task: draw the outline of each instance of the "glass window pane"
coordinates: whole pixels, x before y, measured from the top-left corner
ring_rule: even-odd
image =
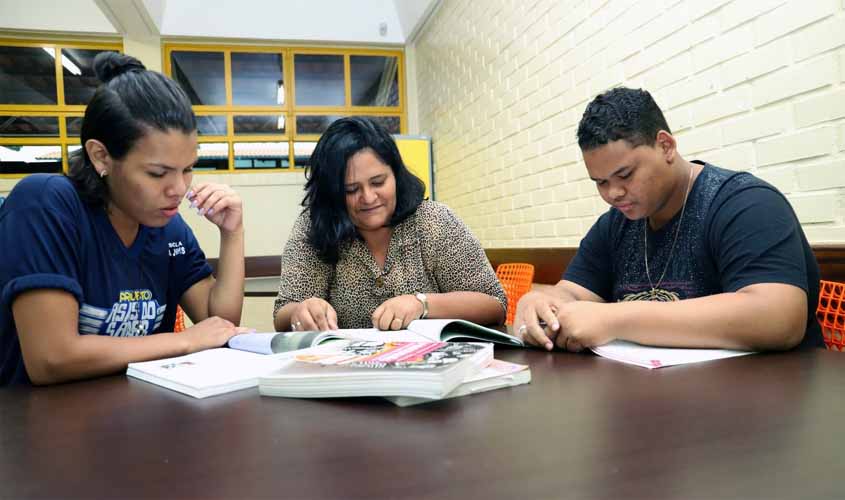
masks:
[[[65,103],[71,105],[87,105],[100,83],[95,74],[93,67],[94,56],[102,52],[109,52],[104,50],[78,49],[61,49],[62,57]]]
[[[14,116],[6,115],[0,117],[0,136],[25,137],[59,137],[58,118],[54,116]]]
[[[305,105],[328,106],[345,106],[344,75],[343,55],[322,55],[298,54],[294,56],[295,88],[294,87],[296,105],[301,106]]]
[[[57,104],[57,88],[55,72],[55,50],[51,48],[0,46],[0,104]]]
[[[340,118],[342,116],[322,115],[302,115],[300,116],[296,116],[296,131],[297,135],[312,134],[323,134],[330,124]]]
[[[227,135],[227,123],[226,116],[216,115],[197,115],[197,121],[198,135],[202,136],[215,135]]]
[[[284,104],[283,69],[283,59],[281,54],[259,53],[231,53],[233,105],[279,105]]]
[[[301,141],[297,142],[294,142],[294,158],[296,168],[303,168],[310,165],[310,158],[317,143],[308,141]]]
[[[381,56],[350,56],[351,96],[353,106],[386,106],[395,107],[399,106],[398,79],[398,58]]]
[[[186,52],[172,51],[171,56],[171,73],[175,81],[180,84],[191,100],[193,105],[226,105],[226,99],[224,64],[224,54],[220,52]]]
[[[196,170],[228,170],[228,163],[229,151],[227,143],[199,143],[198,154],[198,161],[194,168]]]
[[[371,116],[367,118],[369,118],[377,123],[386,129],[389,133],[394,134],[401,134],[401,127],[400,118],[397,116]]]
[[[285,134],[285,119],[284,115],[239,115],[233,117],[234,134],[239,135],[262,135],[271,134],[276,135]]]
[[[255,169],[278,168],[289,168],[289,144],[286,142],[249,142],[247,143],[234,143],[234,152],[235,156],[234,165],[236,169]]]
[[[66,125],[67,135],[70,137],[79,137],[81,134],[81,130],[83,122],[83,117],[80,116],[76,117],[66,117]]]
[[[1,145],[0,150],[0,174],[58,173],[62,172],[62,150],[60,145]]]

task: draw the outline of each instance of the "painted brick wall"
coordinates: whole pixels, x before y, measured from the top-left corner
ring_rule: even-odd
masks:
[[[444,0],[408,51],[415,59],[419,132],[433,137],[438,198],[455,209],[487,248],[576,245],[606,206],[587,177],[575,137],[576,126],[588,101],[595,95],[618,84],[648,89],[662,106],[686,159],[702,159],[734,170],[748,170],[777,186],[789,197],[812,243],[845,243],[845,8],[843,0],[576,0]]]

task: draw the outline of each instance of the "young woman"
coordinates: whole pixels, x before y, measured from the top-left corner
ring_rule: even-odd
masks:
[[[424,184],[405,168],[393,138],[379,125],[367,118],[351,117],[335,121],[320,139],[313,153],[307,174],[305,209],[296,222],[282,256],[281,280],[274,310],[274,323],[277,330],[329,329],[374,327],[384,330],[399,330],[418,318],[461,318],[484,324],[502,323],[506,307],[506,296],[479,243],[460,220],[445,205],[423,200]]]
[[[197,160],[196,122],[188,98],[175,82],[158,73],[146,70],[137,59],[115,53],[102,53],[93,62],[102,84],[87,107],[81,133],[82,148],[71,155],[68,176],[36,174],[21,180],[10,193],[0,213],[0,355],[0,385],[21,382],[48,384],[124,371],[129,362],[179,355],[222,345],[239,330],[244,280],[242,199],[227,186],[207,183],[192,185],[192,169]],[[220,260],[215,278],[193,234],[177,212],[184,198],[221,231]],[[196,324],[179,334],[150,335],[172,331],[178,303]]]

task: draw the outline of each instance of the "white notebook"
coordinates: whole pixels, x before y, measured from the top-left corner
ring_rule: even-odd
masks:
[[[217,348],[198,352],[183,356],[128,364],[127,375],[148,382],[197,398],[202,398],[257,386],[259,377],[278,369],[284,362],[284,358],[279,356],[270,356],[227,348]]]
[[[670,366],[748,355],[754,352],[724,349],[674,348],[646,346],[621,340],[615,340],[607,344],[590,349],[600,356],[617,361],[652,369]]]

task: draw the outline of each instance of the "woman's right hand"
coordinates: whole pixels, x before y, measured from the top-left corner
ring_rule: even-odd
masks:
[[[231,337],[235,335],[252,331],[252,329],[244,327],[237,327],[232,322],[217,316],[213,316],[197,323],[178,334],[187,338],[189,343],[188,352],[191,353],[211,348],[221,347],[226,344]]]
[[[337,318],[337,314],[333,307],[326,301],[320,298],[312,297],[296,305],[290,317],[291,331],[320,330],[318,331],[338,330]]]

